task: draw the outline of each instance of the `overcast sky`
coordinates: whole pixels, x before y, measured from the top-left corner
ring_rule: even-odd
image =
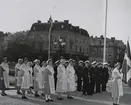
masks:
[[[68,20],[74,25],[79,26],[82,28],[86,29],[89,33],[90,35],[97,36],[104,35],[104,28],[105,8],[105,2],[106,0],[0,0],[0,31],[9,32],[13,32],[23,30],[29,30],[32,24],[38,20],[41,20],[42,22],[46,22],[51,14],[53,19],[59,21]],[[131,34],[131,0],[108,0],[109,1],[108,6],[108,26],[107,37],[116,37],[116,38],[124,41],[125,42]]]

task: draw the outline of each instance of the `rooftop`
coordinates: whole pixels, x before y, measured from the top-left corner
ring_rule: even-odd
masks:
[[[59,21],[55,20],[53,23],[52,31],[53,30],[65,30],[74,32],[79,33],[81,34],[89,37],[89,33],[84,29],[83,29],[78,26],[73,26],[73,25],[69,23],[69,20]],[[49,30],[50,24],[49,20],[48,22],[46,22],[42,23],[39,19],[36,23],[32,24],[30,31],[43,31],[47,30],[45,31]]]

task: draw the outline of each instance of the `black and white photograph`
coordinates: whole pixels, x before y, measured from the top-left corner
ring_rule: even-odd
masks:
[[[131,105],[131,0],[0,0],[0,105]]]

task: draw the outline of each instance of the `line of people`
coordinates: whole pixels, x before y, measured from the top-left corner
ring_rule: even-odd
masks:
[[[109,65],[106,63],[104,64],[95,62],[91,63],[88,60],[84,62],[81,59],[78,63],[71,59],[69,60],[61,59],[57,61],[53,64],[52,60],[50,58],[49,60],[40,62],[40,61],[41,60],[37,59],[32,62],[27,59],[29,58],[26,58],[22,59],[18,59],[18,62],[15,67],[15,74],[16,80],[17,94],[22,95],[22,99],[27,99],[26,95],[26,91],[29,94],[34,94],[35,97],[39,97],[40,96],[39,91],[43,92],[40,94],[45,96],[45,101],[48,102],[53,101],[51,97],[51,94],[56,94],[57,92],[57,99],[59,100],[63,100],[62,95],[64,93],[66,93],[68,99],[73,99],[71,92],[78,91],[82,91],[83,95],[92,95],[96,93],[101,93],[102,91],[106,91],[106,85],[108,81],[109,77],[109,72],[108,74],[109,69]],[[7,58],[6,56],[0,66],[0,78],[1,76],[0,83],[0,88],[2,91],[1,95],[3,96],[8,95],[5,93],[5,89],[9,87],[9,81],[8,77],[9,71],[9,67],[7,63]],[[32,92],[33,89],[35,93]]]
[[[107,63],[98,63],[95,61],[91,63],[88,61],[83,62],[83,61],[80,60],[78,66],[77,64],[75,68],[76,68],[77,79],[78,77],[77,82],[77,89],[78,91],[82,91],[83,93],[83,95],[92,95],[96,93],[101,93],[103,90],[103,92],[106,91],[106,85],[108,81],[109,77],[109,64]]]
[[[22,99],[27,99],[26,95],[26,91],[29,94],[33,94],[33,90],[35,91],[34,95],[35,97],[39,97],[39,91],[42,91],[42,94],[40,94],[45,96],[45,101],[48,102],[53,101],[51,98],[51,94],[59,93],[58,94],[57,99],[59,100],[63,100],[63,98],[61,96],[62,93],[67,93],[67,98],[69,99],[73,99],[73,98],[70,93],[76,90],[75,79],[75,71],[73,65],[73,61],[72,59],[68,60],[68,64],[67,66],[67,62],[65,59],[61,59],[59,63],[58,60],[56,63],[55,61],[55,65],[58,65],[58,66],[54,67],[51,59],[50,59],[45,62],[44,60],[40,65],[40,60],[37,59],[32,62],[30,61],[26,58],[22,59],[18,59],[18,62],[15,67],[15,76],[16,80],[17,94],[22,95]],[[5,92],[6,89],[9,88],[9,66],[7,62],[7,58],[6,56],[3,60],[3,61],[0,66],[0,70],[2,75],[0,75],[1,78],[0,83],[0,88],[2,91],[1,95],[4,96],[8,95]],[[57,75],[56,73],[57,71]],[[21,92],[22,90],[22,94]],[[55,69],[57,70],[54,70]]]

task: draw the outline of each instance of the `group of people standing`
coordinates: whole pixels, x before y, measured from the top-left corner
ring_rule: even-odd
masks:
[[[36,59],[32,62],[30,61],[26,58],[23,59],[18,59],[18,62],[15,67],[15,76],[16,80],[17,94],[22,95],[22,99],[27,99],[26,95],[26,91],[29,94],[34,94],[35,97],[40,97],[39,91],[43,92],[40,94],[45,96],[45,101],[48,102],[53,101],[51,98],[51,94],[55,94],[56,93],[58,94],[57,97],[58,100],[63,100],[62,96],[60,95],[63,93],[67,93],[67,98],[69,99],[73,99],[73,98],[70,93],[76,90],[75,79],[75,72],[74,68],[73,61],[72,59],[68,60],[68,65],[67,62],[65,59],[61,59],[60,61],[55,62],[55,68],[52,61],[52,59],[48,59],[47,61],[42,61],[41,63],[39,59]],[[9,78],[8,80],[9,74],[9,66],[7,62],[7,57],[3,59],[3,61],[0,66],[0,70],[2,75],[0,75],[1,79],[0,83],[1,87],[0,88],[2,91],[1,95],[3,96],[8,95],[5,93],[5,89],[9,88]],[[56,66],[57,64],[58,66]],[[59,65],[58,64],[59,62]],[[36,93],[33,93],[34,92]]]
[[[107,63],[101,63],[95,62],[95,61],[91,63],[88,59],[84,63],[81,59],[78,63],[75,60],[71,59],[67,60],[63,59],[63,58],[57,61],[53,64],[53,63],[52,59],[48,59],[47,61],[42,61],[41,63],[39,59],[36,59],[32,62],[27,59],[29,58],[25,58],[23,59],[18,59],[18,62],[15,67],[15,76],[16,80],[17,94],[22,95],[22,99],[27,99],[26,95],[26,91],[29,94],[34,94],[35,97],[40,97],[39,91],[43,92],[40,94],[45,96],[45,101],[48,102],[53,101],[51,97],[52,94],[56,94],[57,92],[57,99],[59,100],[63,100],[62,95],[64,93],[66,93],[68,99],[73,99],[71,92],[77,91],[81,91],[84,95],[92,95],[97,93],[101,93],[106,91],[106,87],[109,77],[109,64]],[[123,75],[120,69],[120,63],[116,63],[114,70],[112,72],[112,91],[113,105],[118,105],[120,96],[123,96],[122,79]],[[9,66],[7,61],[7,57],[5,57],[0,65],[0,86],[1,94],[2,96],[6,96],[5,90],[9,88]]]
[[[82,62],[84,61],[79,61],[79,63],[77,67],[76,68],[76,73],[78,78],[77,85],[77,90],[79,91],[83,91],[83,95],[92,95],[96,93],[101,93],[103,90],[103,92],[106,91],[106,85],[108,81],[109,77],[109,67],[108,63],[103,63],[105,64],[101,63],[94,62],[90,63],[89,61]],[[82,85],[83,83],[83,87]]]

